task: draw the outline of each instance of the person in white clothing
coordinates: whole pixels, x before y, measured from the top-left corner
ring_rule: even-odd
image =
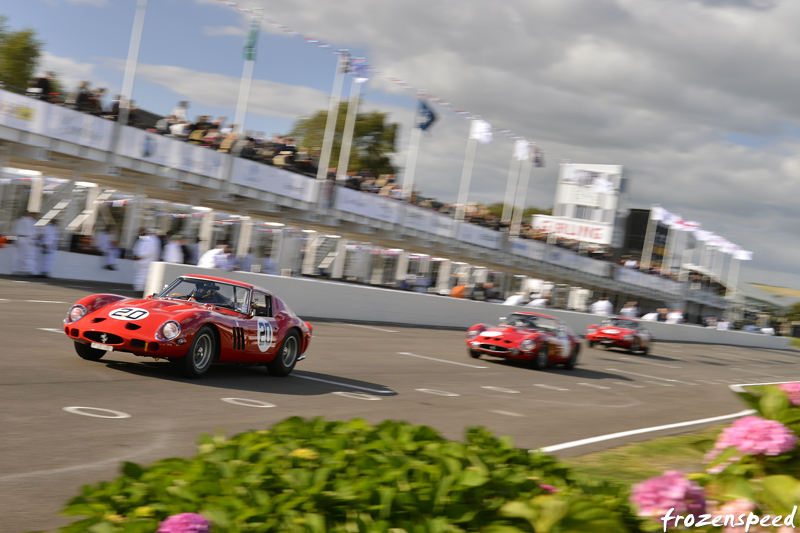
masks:
[[[634,319],[638,317],[639,313],[639,308],[638,310],[637,302],[631,301],[625,304],[620,310],[620,315],[626,318]]]
[[[524,292],[517,292],[506,299],[503,303],[503,305],[524,305],[525,296]]]
[[[41,261],[40,276],[45,277],[50,277],[56,257],[60,237],[59,232],[51,218],[44,226],[39,228],[39,244],[41,248]]]
[[[133,246],[133,255],[136,262],[136,272],[133,286],[135,291],[143,291],[145,287],[150,265],[154,261],[158,261],[161,254],[161,241],[154,231],[143,232]]]
[[[37,240],[38,234],[35,224],[35,213],[29,211],[15,222],[12,233],[16,236],[15,252],[12,271],[28,275],[38,275],[37,256]]]
[[[101,230],[95,237],[95,246],[103,255],[103,268],[109,270],[116,270],[119,256],[119,249],[116,240],[110,231],[108,227],[104,226]]]
[[[171,263],[176,263],[180,264],[184,263],[184,259],[183,244],[184,240],[181,235],[173,235],[164,249],[163,256],[163,261]]]
[[[220,243],[214,248],[205,252],[200,258],[197,266],[203,268],[214,268],[229,269],[230,263],[230,246],[226,243]]]
[[[602,297],[591,305],[590,310],[591,313],[597,315],[610,316],[613,312],[613,306],[606,296]]]
[[[671,324],[679,324],[684,322],[684,316],[682,310],[678,309],[674,309],[676,310],[672,310],[667,314],[666,323]]]

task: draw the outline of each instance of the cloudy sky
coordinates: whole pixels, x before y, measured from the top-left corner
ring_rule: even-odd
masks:
[[[793,24],[800,19],[800,2],[783,0],[506,0],[502,2],[393,0],[285,1],[151,0],[148,5],[133,97],[141,108],[166,115],[179,100],[191,100],[191,113],[234,117],[243,64],[242,47],[249,16],[242,8],[263,7],[263,24],[245,128],[272,133],[288,132],[295,119],[327,108],[337,58],[332,51],[345,47],[373,67],[372,79],[362,88],[362,109],[386,111],[402,127],[396,160],[402,167],[406,160],[417,90],[423,89],[450,105],[435,104],[440,119],[422,139],[415,179],[423,194],[455,203],[470,129],[467,116],[479,115],[496,129],[493,143],[477,148],[469,199],[487,203],[503,200],[513,149],[512,135],[527,138],[545,152],[547,167],[532,171],[527,205],[551,208],[560,162],[622,165],[630,185],[622,205],[645,208],[656,203],[754,253],[754,260],[742,262],[739,280],[799,288],[800,240],[797,203],[800,198],[800,112],[796,95],[800,82],[800,37]],[[13,29],[32,27],[46,44],[41,69],[53,69],[70,88],[83,78],[114,93],[121,89],[135,10],[136,0],[28,0],[4,3],[0,11]]]

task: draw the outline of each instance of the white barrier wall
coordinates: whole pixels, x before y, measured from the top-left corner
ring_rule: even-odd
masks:
[[[516,310],[536,311],[535,309],[372,287],[303,278],[285,277],[243,272],[231,272],[165,263],[153,263],[145,293],[159,292],[165,285],[181,274],[197,274],[224,277],[254,284],[269,290],[284,300],[300,316],[307,319],[316,318],[379,323],[458,328],[466,329],[477,323],[497,323],[498,318]],[[759,348],[788,349],[789,338],[732,331],[721,331],[696,326],[667,324],[655,322],[647,325],[657,341],[666,341],[731,345]],[[544,313],[564,319],[578,335],[582,335],[588,325],[597,323],[598,316],[575,312],[547,308]]]
[[[131,260],[120,260],[116,270],[107,270],[103,268],[103,257],[62,251],[57,251],[56,259],[51,274],[51,278],[126,284],[133,284],[135,272],[135,262]],[[12,264],[14,249],[14,244],[0,249],[0,274],[8,275],[12,273]]]

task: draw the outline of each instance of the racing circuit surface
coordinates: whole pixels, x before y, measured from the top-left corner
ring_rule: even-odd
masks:
[[[62,320],[69,306],[84,295],[111,290],[87,282],[0,280],[0,369],[0,414],[3,432],[0,446],[0,531],[6,533],[53,529],[72,520],[57,514],[83,484],[113,479],[124,460],[145,464],[167,457],[194,455],[199,434],[223,431],[229,435],[251,429],[262,429],[292,415],[342,420],[361,417],[375,423],[388,418],[433,426],[447,438],[460,439],[468,426],[484,425],[499,435],[511,435],[518,447],[536,448],[612,433],[737,413],[746,408],[729,389],[730,384],[800,380],[797,352],[688,344],[655,344],[649,356],[631,355],[624,351],[582,347],[578,368],[570,372],[557,366],[541,371],[499,360],[471,359],[465,351],[464,332],[326,322],[313,322],[314,334],[308,355],[288,378],[272,377],[261,367],[214,367],[202,380],[183,379],[169,363],[112,352],[96,363],[80,359],[62,329]],[[564,449],[559,455],[577,455],[667,433],[663,431]],[[280,295],[292,306],[291,295]],[[491,315],[485,321],[495,323],[498,317]],[[133,291],[116,291],[133,297]]]

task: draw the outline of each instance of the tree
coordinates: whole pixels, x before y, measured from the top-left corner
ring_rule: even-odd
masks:
[[[390,155],[396,152],[396,141],[398,129],[398,123],[387,123],[388,114],[375,111],[367,113],[357,113],[348,170],[369,170],[376,176],[382,174],[397,174],[397,169],[391,162]],[[299,119],[287,136],[295,139],[300,147],[306,149],[311,155],[318,156],[321,152],[328,111],[319,111],[309,117]],[[339,107],[330,166],[338,168],[339,159],[346,116],[349,103],[344,101]]]
[[[6,23],[7,17],[0,15],[0,82],[23,90],[27,88],[35,72],[41,53],[43,42],[37,39],[35,31],[31,29],[25,29],[17,31],[10,31]]]

